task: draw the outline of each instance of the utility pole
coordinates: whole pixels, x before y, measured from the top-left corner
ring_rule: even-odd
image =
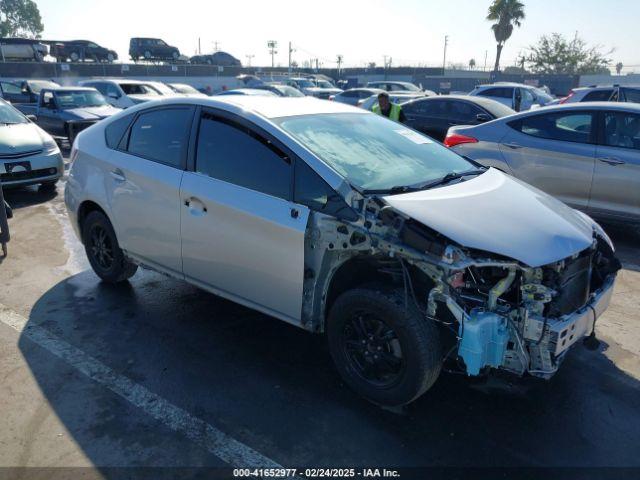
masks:
[[[343,55],[339,54],[337,56],[337,73],[338,77],[340,77],[341,67],[343,60]]]
[[[201,55],[201,39],[202,38],[198,37],[198,54]]]
[[[446,65],[446,55],[447,51],[448,41],[449,36],[447,35],[445,35],[444,40],[444,46],[443,65],[443,74],[445,73]]]
[[[295,50],[292,48],[292,44],[290,40],[289,42],[288,53],[288,75],[291,76],[292,70],[291,63],[292,65],[292,54]]]
[[[256,56],[253,54],[246,54],[245,56],[247,59],[247,67],[251,67],[251,60]]]
[[[278,53],[277,52],[277,41],[271,40],[270,39],[267,43],[269,51],[271,55],[272,61],[272,68],[275,68],[274,55]]]

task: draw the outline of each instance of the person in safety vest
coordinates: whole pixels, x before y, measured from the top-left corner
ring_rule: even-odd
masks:
[[[383,92],[378,95],[378,104],[373,106],[372,111],[377,114],[384,116],[392,120],[403,124],[406,120],[405,116],[400,105],[396,104],[390,102],[389,96],[387,92]]]

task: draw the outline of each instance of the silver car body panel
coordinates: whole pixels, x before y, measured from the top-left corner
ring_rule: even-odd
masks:
[[[593,228],[570,208],[546,194],[495,169],[491,169],[483,174],[466,181],[445,187],[385,197],[385,201],[397,210],[437,231],[463,246],[497,254],[518,260],[531,267],[545,265],[572,255],[587,248],[593,242]]]

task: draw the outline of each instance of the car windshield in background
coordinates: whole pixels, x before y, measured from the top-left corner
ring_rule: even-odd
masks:
[[[283,96],[288,97],[304,97],[305,95],[298,90],[289,86],[279,85],[274,87],[281,92]]]
[[[168,86],[160,82],[155,82],[151,84],[146,85],[149,87],[158,92],[159,94],[164,95],[173,95],[175,92]]]
[[[377,115],[362,113],[341,113],[285,117],[276,120],[280,127],[295,138],[349,181],[355,187],[364,190],[383,190],[426,183],[439,179],[448,174],[468,171],[476,167],[455,153],[421,134]]]
[[[0,100],[0,125],[14,124],[23,123],[27,123],[28,121],[24,115],[23,115],[13,107],[4,101]]]
[[[420,89],[414,85],[410,83],[402,83],[403,87],[410,91],[416,91],[416,92],[420,91]]]
[[[514,110],[499,102],[495,101],[489,101],[485,102],[478,102],[478,104],[488,111],[497,118],[504,117],[516,113]]]
[[[141,84],[132,84],[124,83],[119,85],[126,95],[141,95],[158,96],[161,94],[157,90],[147,85]]]
[[[53,82],[36,80],[29,81],[29,85],[33,93],[39,94],[42,89],[54,89],[59,87],[59,85]]]
[[[317,87],[324,88],[335,88],[330,82],[323,80],[317,80],[316,83]]]
[[[314,83],[308,80],[297,80],[295,81],[298,86],[302,88],[308,88],[315,87]]]
[[[534,89],[535,94],[542,103],[548,103],[552,101],[553,101],[553,97],[552,97],[544,91],[538,88]]]
[[[103,96],[98,92],[92,91],[83,91],[74,91],[56,92],[56,101],[61,109],[65,109],[85,107],[98,107],[107,105],[107,103]]]
[[[172,84],[173,89],[179,93],[188,94],[196,94],[201,93],[198,90],[193,87],[189,85],[183,84]]]

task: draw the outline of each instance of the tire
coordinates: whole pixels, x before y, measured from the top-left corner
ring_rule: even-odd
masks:
[[[373,285],[347,291],[337,298],[329,314],[327,325],[327,334],[331,355],[340,374],[346,383],[360,395],[377,404],[390,407],[398,407],[411,402],[428,390],[437,380],[442,366],[441,347],[438,328],[423,316],[410,298],[405,309],[405,295],[402,289]],[[363,329],[372,333],[380,327],[379,338],[369,339],[366,346],[362,345],[358,331]],[[382,379],[366,378],[382,372],[389,369],[389,375],[381,375]],[[377,354],[377,361],[371,358]]]
[[[113,227],[107,217],[102,212],[94,211],[88,214],[82,225],[82,237],[87,257],[95,273],[104,281],[110,283],[119,283],[125,281],[134,275],[137,270],[137,266],[127,260],[119,246]]]

